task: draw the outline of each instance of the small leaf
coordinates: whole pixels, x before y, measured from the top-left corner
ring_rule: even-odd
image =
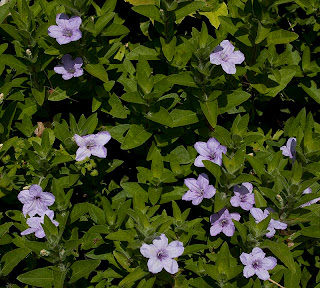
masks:
[[[72,274],[70,280],[69,284],[73,283],[79,279],[86,276],[94,270],[100,265],[101,261],[99,260],[78,260],[71,265]]]
[[[294,32],[287,31],[282,29],[274,31],[273,31],[268,34],[267,39],[268,45],[281,44],[286,44],[291,42],[295,40],[300,36]]]
[[[146,131],[142,126],[134,124],[132,124],[122,143],[121,148],[122,149],[126,150],[135,148],[141,145],[147,141],[152,135],[152,133]]]
[[[37,268],[39,269],[32,270],[23,274],[20,275],[16,278],[21,282],[32,286],[43,287],[52,287],[53,279],[53,271],[48,268]]]

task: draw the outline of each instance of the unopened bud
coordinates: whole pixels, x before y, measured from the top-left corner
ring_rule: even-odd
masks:
[[[25,186],[21,189],[25,190],[28,190],[30,188],[30,184],[29,186]]]
[[[3,145],[1,142],[0,147],[0,151],[2,149]]]
[[[1,105],[4,99],[4,93],[0,93],[0,103]]]
[[[44,249],[43,248],[40,252],[40,255],[43,256],[49,256],[50,254],[50,252],[48,250]]]
[[[26,53],[29,57],[30,55],[31,57],[32,53],[30,49],[26,49]]]

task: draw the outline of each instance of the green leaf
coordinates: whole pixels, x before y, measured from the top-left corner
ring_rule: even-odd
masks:
[[[17,249],[10,251],[3,255],[1,262],[5,262],[2,265],[1,273],[3,276],[7,276],[18,264],[21,261],[25,258],[27,257],[27,256],[31,251],[30,249],[26,248],[17,248]]]
[[[220,178],[222,174],[222,171],[220,166],[215,163],[212,162],[208,160],[203,160],[203,164],[204,164],[206,168],[217,180],[220,184]]]
[[[162,47],[162,51],[164,54],[164,55],[169,62],[172,60],[173,56],[174,56],[175,50],[177,39],[176,37],[173,37],[171,41],[168,43],[167,44],[165,39],[161,37],[160,40]]]
[[[48,96],[48,100],[51,101],[59,101],[69,98],[67,95],[67,92],[58,87],[56,87],[52,93]]]
[[[103,64],[99,63],[100,64],[88,64],[84,67],[86,71],[90,73],[90,74],[106,83],[109,81],[108,76],[108,75],[105,68],[104,68]]]
[[[206,16],[210,22],[210,24],[216,28],[217,29],[219,28],[220,24],[219,16],[227,16],[228,14],[228,8],[225,2],[223,2],[217,10],[213,12],[199,12],[199,14]]]
[[[166,126],[173,127],[173,120],[170,114],[166,109],[161,106],[158,112],[148,112],[145,117],[153,121]]]
[[[134,283],[138,280],[144,277],[148,274],[150,273],[143,271],[141,267],[137,267],[136,269],[129,274],[123,279],[122,279],[118,285],[120,287],[124,286],[127,287],[131,287],[133,283]]]
[[[310,81],[312,86],[308,87],[303,84],[301,83],[297,84],[313,99],[319,104],[320,104],[320,87],[318,90],[316,82],[312,80]]]
[[[111,20],[115,15],[115,13],[111,12],[104,14],[98,18],[98,19],[94,26],[95,33],[93,35],[96,37],[102,30]]]
[[[320,230],[318,226],[317,225],[313,225],[313,226],[306,227],[301,230],[301,233],[302,235],[314,238],[320,238]]]
[[[190,74],[190,72],[180,72],[182,73],[170,75],[166,78],[169,83],[173,85],[176,84],[176,85],[180,85],[192,87],[197,87],[196,82],[195,84],[194,80]]]
[[[11,4],[7,3],[1,6],[0,7],[0,23],[1,25],[4,20],[8,15],[10,11],[10,5]]]
[[[34,286],[41,287],[52,287],[53,279],[53,271],[48,268],[39,268],[34,270],[33,270],[20,275],[16,278],[22,283]]]
[[[212,101],[208,101],[204,102],[199,101],[201,109],[205,116],[212,128],[215,128],[217,123],[218,111],[218,101],[216,100]]]
[[[79,219],[82,216],[87,213],[88,213],[89,208],[87,204],[88,203],[78,203],[76,204],[75,204],[71,212],[70,217],[70,223],[72,223]]]
[[[268,45],[281,44],[287,44],[297,39],[298,39],[299,35],[294,32],[287,31],[282,29],[274,31],[273,31],[269,33],[267,37],[267,41]]]
[[[147,46],[140,45],[132,50],[127,56],[126,58],[129,60],[138,60],[140,54],[142,56],[147,60],[158,60],[158,57],[159,53],[154,49],[146,47]]]
[[[222,114],[235,107],[241,104],[250,98],[251,95],[249,93],[242,91],[237,90],[233,91],[227,92],[229,94],[223,94],[218,98],[219,108],[219,114]]]
[[[107,239],[116,241],[120,241],[133,242],[134,240],[134,236],[129,232],[125,230],[118,229],[116,232],[111,233],[106,236]]]
[[[70,280],[69,284],[73,283],[79,279],[86,276],[100,265],[101,261],[99,260],[78,260],[71,265],[72,274]]]
[[[175,21],[177,21],[189,15],[202,8],[205,4],[205,2],[203,1],[194,1],[189,4],[185,5],[182,7],[174,11]]]
[[[152,133],[146,131],[142,126],[134,124],[132,124],[128,132],[125,137],[121,146],[121,149],[126,150],[135,148],[141,145],[147,141],[152,135]]]
[[[148,94],[152,91],[153,85],[153,79],[151,75],[152,71],[148,63],[148,61],[141,56],[139,56],[139,58],[137,66],[137,71],[136,78],[139,85],[142,89],[144,93],[144,94]]]
[[[104,36],[114,37],[124,35],[129,33],[130,31],[126,26],[119,24],[116,23],[112,23],[112,24],[101,32],[101,35]]]
[[[114,94],[111,94],[109,99],[108,102],[111,107],[111,110],[107,112],[114,117],[117,118],[125,119],[130,112],[123,105],[121,101],[117,95],[113,93]]]
[[[188,125],[196,123],[199,121],[196,113],[190,110],[186,110],[176,109],[170,113],[171,118],[172,116],[173,123],[173,127],[176,127]]]
[[[282,243],[277,243],[273,241],[267,240],[260,244],[261,249],[262,248],[267,248],[279,259],[292,271],[294,272],[296,270],[294,260],[290,251],[290,250],[286,244]]]
[[[45,90],[43,87],[42,91],[40,91],[34,88],[30,89],[32,90],[32,93],[37,102],[40,106],[42,105],[45,99]]]
[[[259,179],[266,171],[265,172],[265,167],[263,163],[256,157],[250,156],[246,154],[245,157],[248,161],[254,170],[254,172],[258,175]]]
[[[138,13],[151,19],[153,19],[161,23],[163,23],[163,21],[160,14],[159,8],[153,5],[138,5],[140,6],[136,6],[132,7],[132,10]]]
[[[259,44],[261,42],[266,38],[267,38],[268,35],[271,29],[272,28],[267,28],[262,26],[262,25],[259,20],[258,24],[258,28],[257,35],[255,40],[255,44]]]
[[[0,58],[0,64],[4,64],[9,66],[9,67],[14,69],[20,72],[22,72],[27,73],[28,71],[27,66],[24,64],[19,60],[12,55],[2,54]],[[1,5],[0,8],[2,7]]]

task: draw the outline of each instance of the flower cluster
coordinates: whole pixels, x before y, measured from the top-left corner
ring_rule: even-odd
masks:
[[[81,18],[78,16],[73,16],[69,19],[67,15],[63,13],[56,15],[56,25],[51,25],[48,29],[48,35],[53,38],[55,38],[60,45],[66,44],[78,40],[83,36],[79,28],[82,22]],[[83,70],[81,67],[83,64],[82,58],[78,57],[74,60],[72,60],[72,56],[66,53],[62,58],[62,65],[54,66],[54,71],[59,74],[62,74],[62,78],[65,80],[68,80],[74,77],[79,77],[83,74]]]
[[[54,225],[57,226],[60,224],[57,221],[53,220],[54,216],[54,212],[47,207],[54,204],[55,200],[55,196],[51,193],[47,192],[43,192],[42,188],[38,185],[35,184],[30,186],[29,190],[22,190],[18,195],[18,199],[23,205],[22,213],[26,217],[27,215],[32,216],[27,219],[27,224],[31,227],[21,232],[21,235],[27,235],[35,232],[35,237],[41,238],[45,237],[45,233],[41,224],[43,224],[45,215],[47,215]],[[40,216],[35,216],[37,214]]]

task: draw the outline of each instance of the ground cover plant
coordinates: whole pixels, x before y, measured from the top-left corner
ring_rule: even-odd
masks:
[[[315,0],[118,0],[1,0],[0,5],[0,237],[0,287],[182,287],[208,288],[213,287],[280,287],[293,288],[320,287],[320,163],[320,59],[320,2]]]

